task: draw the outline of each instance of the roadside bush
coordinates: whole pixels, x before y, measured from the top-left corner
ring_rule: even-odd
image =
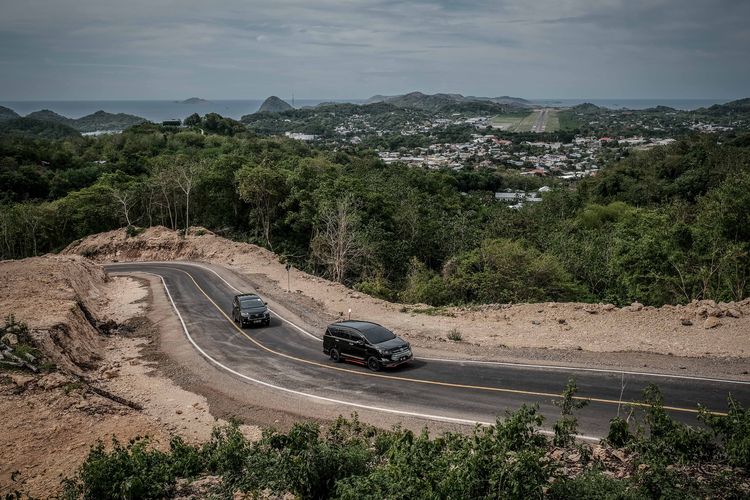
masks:
[[[723,444],[723,449],[729,464],[750,470],[750,409],[744,409],[739,402],[730,396],[728,402],[729,410],[726,415],[713,415],[704,410],[701,414],[701,418],[711,430],[716,438]]]
[[[590,470],[574,478],[562,478],[554,482],[547,493],[548,498],[556,500],[567,500],[571,499],[582,500],[634,500],[644,498],[644,495],[637,486],[627,481],[618,480],[603,474],[597,470]]]
[[[716,444],[707,430],[690,426],[676,421],[667,413],[663,406],[663,398],[657,386],[651,384],[644,391],[644,402],[648,405],[645,412],[644,423],[646,428],[641,430],[641,434],[633,442],[633,447],[642,454],[649,463],[679,463],[686,464],[707,462],[716,458]],[[643,435],[647,428],[648,436]]]
[[[561,416],[555,423],[553,427],[554,433],[554,437],[553,442],[555,446],[564,447],[574,445],[577,431],[577,418],[573,415],[573,411],[583,408],[588,404],[587,400],[576,399],[576,395],[578,390],[574,379],[570,379],[567,383],[561,400],[552,402],[561,409]]]
[[[460,331],[456,328],[452,328],[448,333],[447,336],[448,340],[458,342],[462,340],[462,335]]]
[[[100,499],[105,498],[165,498],[173,491],[176,479],[168,454],[152,449],[148,449],[148,439],[134,440],[125,447],[114,438],[112,452],[107,452],[104,445],[101,441],[93,447],[75,479],[66,481],[64,498]]]

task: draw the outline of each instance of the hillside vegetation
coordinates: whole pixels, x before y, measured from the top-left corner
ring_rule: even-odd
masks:
[[[115,442],[110,452],[102,443],[93,448],[76,476],[66,482],[66,498],[108,498],[122,496],[133,498],[166,498],[191,490],[186,484],[202,485],[198,495],[237,499],[242,492],[268,499],[272,495],[292,495],[296,498],[380,499],[447,498],[573,499],[722,498],[746,498],[750,491],[748,476],[750,452],[746,438],[750,421],[750,413],[731,400],[729,416],[701,415],[708,428],[702,430],[676,422],[665,412],[658,389],[651,387],[644,392],[646,409],[639,417],[637,431],[624,418],[613,418],[607,440],[601,445],[575,444],[573,437],[577,425],[574,410],[583,405],[574,400],[575,383],[569,383],[552,440],[538,432],[543,419],[535,407],[523,407],[498,419],[493,426],[477,427],[471,434],[449,433],[436,437],[400,429],[384,431],[360,423],[356,417],[350,420],[339,419],[325,432],[312,423],[296,424],[287,434],[269,429],[258,442],[248,442],[235,426],[216,427],[211,440],[202,446],[190,446],[176,436],[166,452],[153,449],[145,439],[125,445]]]
[[[494,201],[492,192],[514,186],[512,177],[493,170],[459,171],[427,171],[396,164],[386,166],[367,150],[322,151],[296,141],[258,138],[230,127],[231,137],[142,125],[115,136],[49,141],[4,136],[0,142],[0,258],[17,258],[56,250],[83,236],[120,227],[163,225],[177,229],[197,223],[232,238],[258,243],[289,259],[299,268],[348,284],[377,297],[438,305],[467,303],[566,300],[648,304],[683,303],[696,299],[737,300],[750,295],[750,213],[750,139],[746,137],[693,136],[666,147],[632,155],[573,188],[563,186],[545,195],[542,202],[516,211]]]

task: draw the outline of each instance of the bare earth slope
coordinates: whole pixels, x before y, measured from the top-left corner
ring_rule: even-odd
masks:
[[[128,277],[106,275],[101,266],[83,257],[49,255],[18,261],[0,261],[0,319],[13,314],[16,320],[27,324],[34,344],[43,354],[44,361],[56,365],[57,369],[47,368],[36,373],[0,366],[0,497],[19,491],[36,498],[48,498],[61,493],[61,479],[72,476],[98,439],[109,444],[113,436],[124,443],[139,436],[149,436],[158,447],[168,446],[170,435],[179,434],[189,442],[205,442],[217,421],[210,412],[207,398],[179,387],[161,371],[162,366],[149,356],[148,351],[164,340],[155,334],[156,327],[172,319],[151,306],[150,288],[144,281]],[[88,390],[87,383],[140,406],[138,410]],[[260,433],[256,427],[242,426],[246,436],[255,437]]]
[[[324,317],[335,318],[352,311],[352,317],[381,322],[417,343],[434,345],[441,340],[445,350],[487,359],[504,348],[566,349],[595,353],[638,352],[688,357],[731,358],[737,361],[750,356],[750,300],[726,304],[716,304],[712,301],[697,301],[684,306],[644,307],[638,304],[620,308],[605,304],[559,303],[490,305],[473,308],[445,308],[434,314],[417,313],[430,308],[390,303],[351,290],[342,285],[292,269],[290,301],[310,299],[319,304]],[[100,262],[166,260],[192,260],[224,265],[245,275],[266,278],[284,290],[287,284],[287,272],[276,255],[255,245],[233,242],[200,228],[194,228],[186,238],[161,226],[148,229],[135,237],[127,237],[123,229],[92,236],[71,245],[62,253],[83,255]],[[451,329],[458,329],[463,342],[444,342]]]

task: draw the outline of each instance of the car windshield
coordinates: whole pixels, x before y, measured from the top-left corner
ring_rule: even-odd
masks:
[[[366,329],[362,329],[361,332],[362,334],[370,344],[378,344],[395,338],[396,336],[390,331],[380,326],[373,326]]]
[[[263,302],[260,298],[255,297],[251,298],[246,298],[240,299],[240,304],[242,309],[251,309],[258,308],[264,306]]]

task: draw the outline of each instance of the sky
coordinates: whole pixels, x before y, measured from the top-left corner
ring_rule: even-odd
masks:
[[[676,98],[731,99],[750,96],[750,0],[457,0],[417,1],[377,0],[51,0],[0,0],[0,100],[178,99],[194,96],[210,99],[260,99],[272,94],[284,97],[347,99],[418,91],[490,96],[510,95],[528,98]]]

